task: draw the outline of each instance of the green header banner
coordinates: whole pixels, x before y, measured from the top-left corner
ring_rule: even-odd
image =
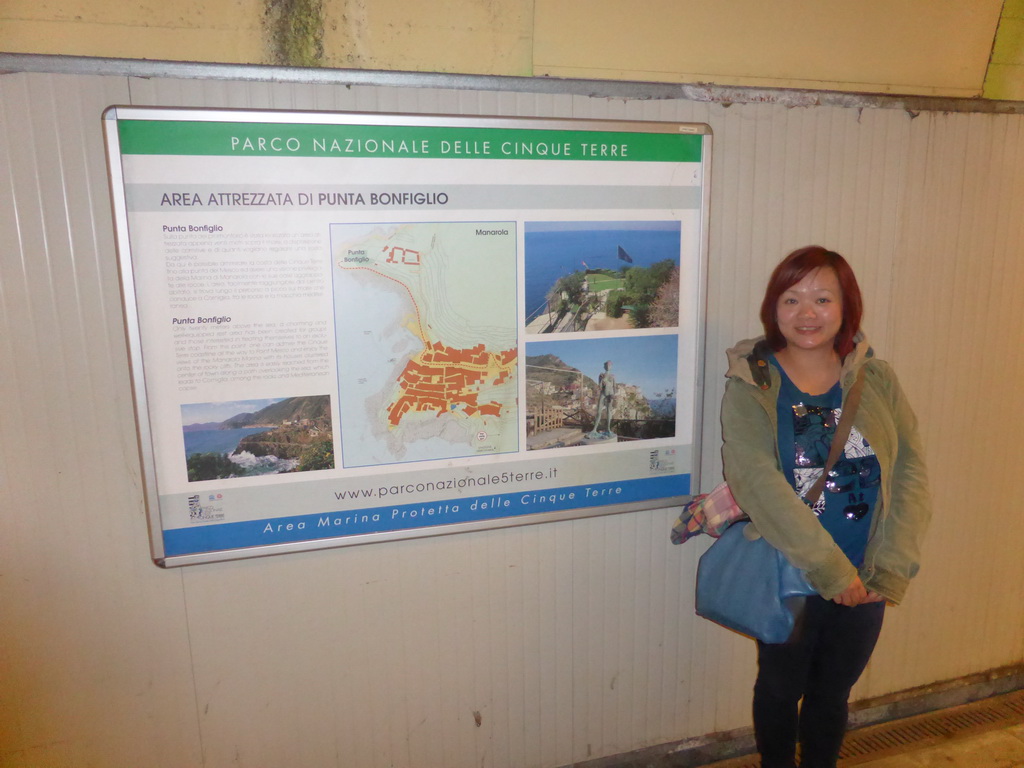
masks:
[[[249,156],[538,160],[563,160],[629,162],[701,162],[702,136],[691,134],[573,130],[544,130],[439,126],[375,126],[340,124],[303,124],[143,120],[119,120],[120,153],[127,155]]]

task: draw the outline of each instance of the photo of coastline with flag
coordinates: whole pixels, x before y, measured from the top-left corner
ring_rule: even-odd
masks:
[[[677,221],[637,221],[633,222],[527,222],[525,226],[526,333],[535,334],[623,330],[678,327],[679,306],[681,222]]]

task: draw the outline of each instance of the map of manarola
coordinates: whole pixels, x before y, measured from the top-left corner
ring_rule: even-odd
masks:
[[[386,223],[331,225],[331,241],[337,335],[342,456],[343,467],[357,467],[512,452],[518,448],[516,265],[515,222]]]

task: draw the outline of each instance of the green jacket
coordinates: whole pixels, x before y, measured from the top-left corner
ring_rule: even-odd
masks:
[[[781,470],[778,446],[777,401],[781,380],[779,372],[763,358],[770,352],[765,343],[755,348],[760,339],[744,340],[728,351],[730,365],[722,407],[724,473],[735,499],[767,541],[782,551],[795,566],[806,571],[809,582],[826,600],[836,596],[852,582],[857,571],[802,499],[798,497]],[[909,582],[919,569],[920,546],[931,515],[931,503],[917,421],[889,364],[876,358],[861,334],[855,349],[845,360],[841,376],[843,403],[860,367],[865,373],[861,403],[853,422],[874,450],[881,468],[880,494],[872,519],[865,559],[859,574],[866,587],[895,603],[901,602]]]

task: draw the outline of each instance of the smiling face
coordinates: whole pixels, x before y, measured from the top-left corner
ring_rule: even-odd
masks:
[[[808,351],[833,348],[834,340],[842,325],[842,293],[836,273],[831,268],[823,267],[809,272],[805,277],[782,293],[776,305],[776,316],[779,329],[791,349]]]

